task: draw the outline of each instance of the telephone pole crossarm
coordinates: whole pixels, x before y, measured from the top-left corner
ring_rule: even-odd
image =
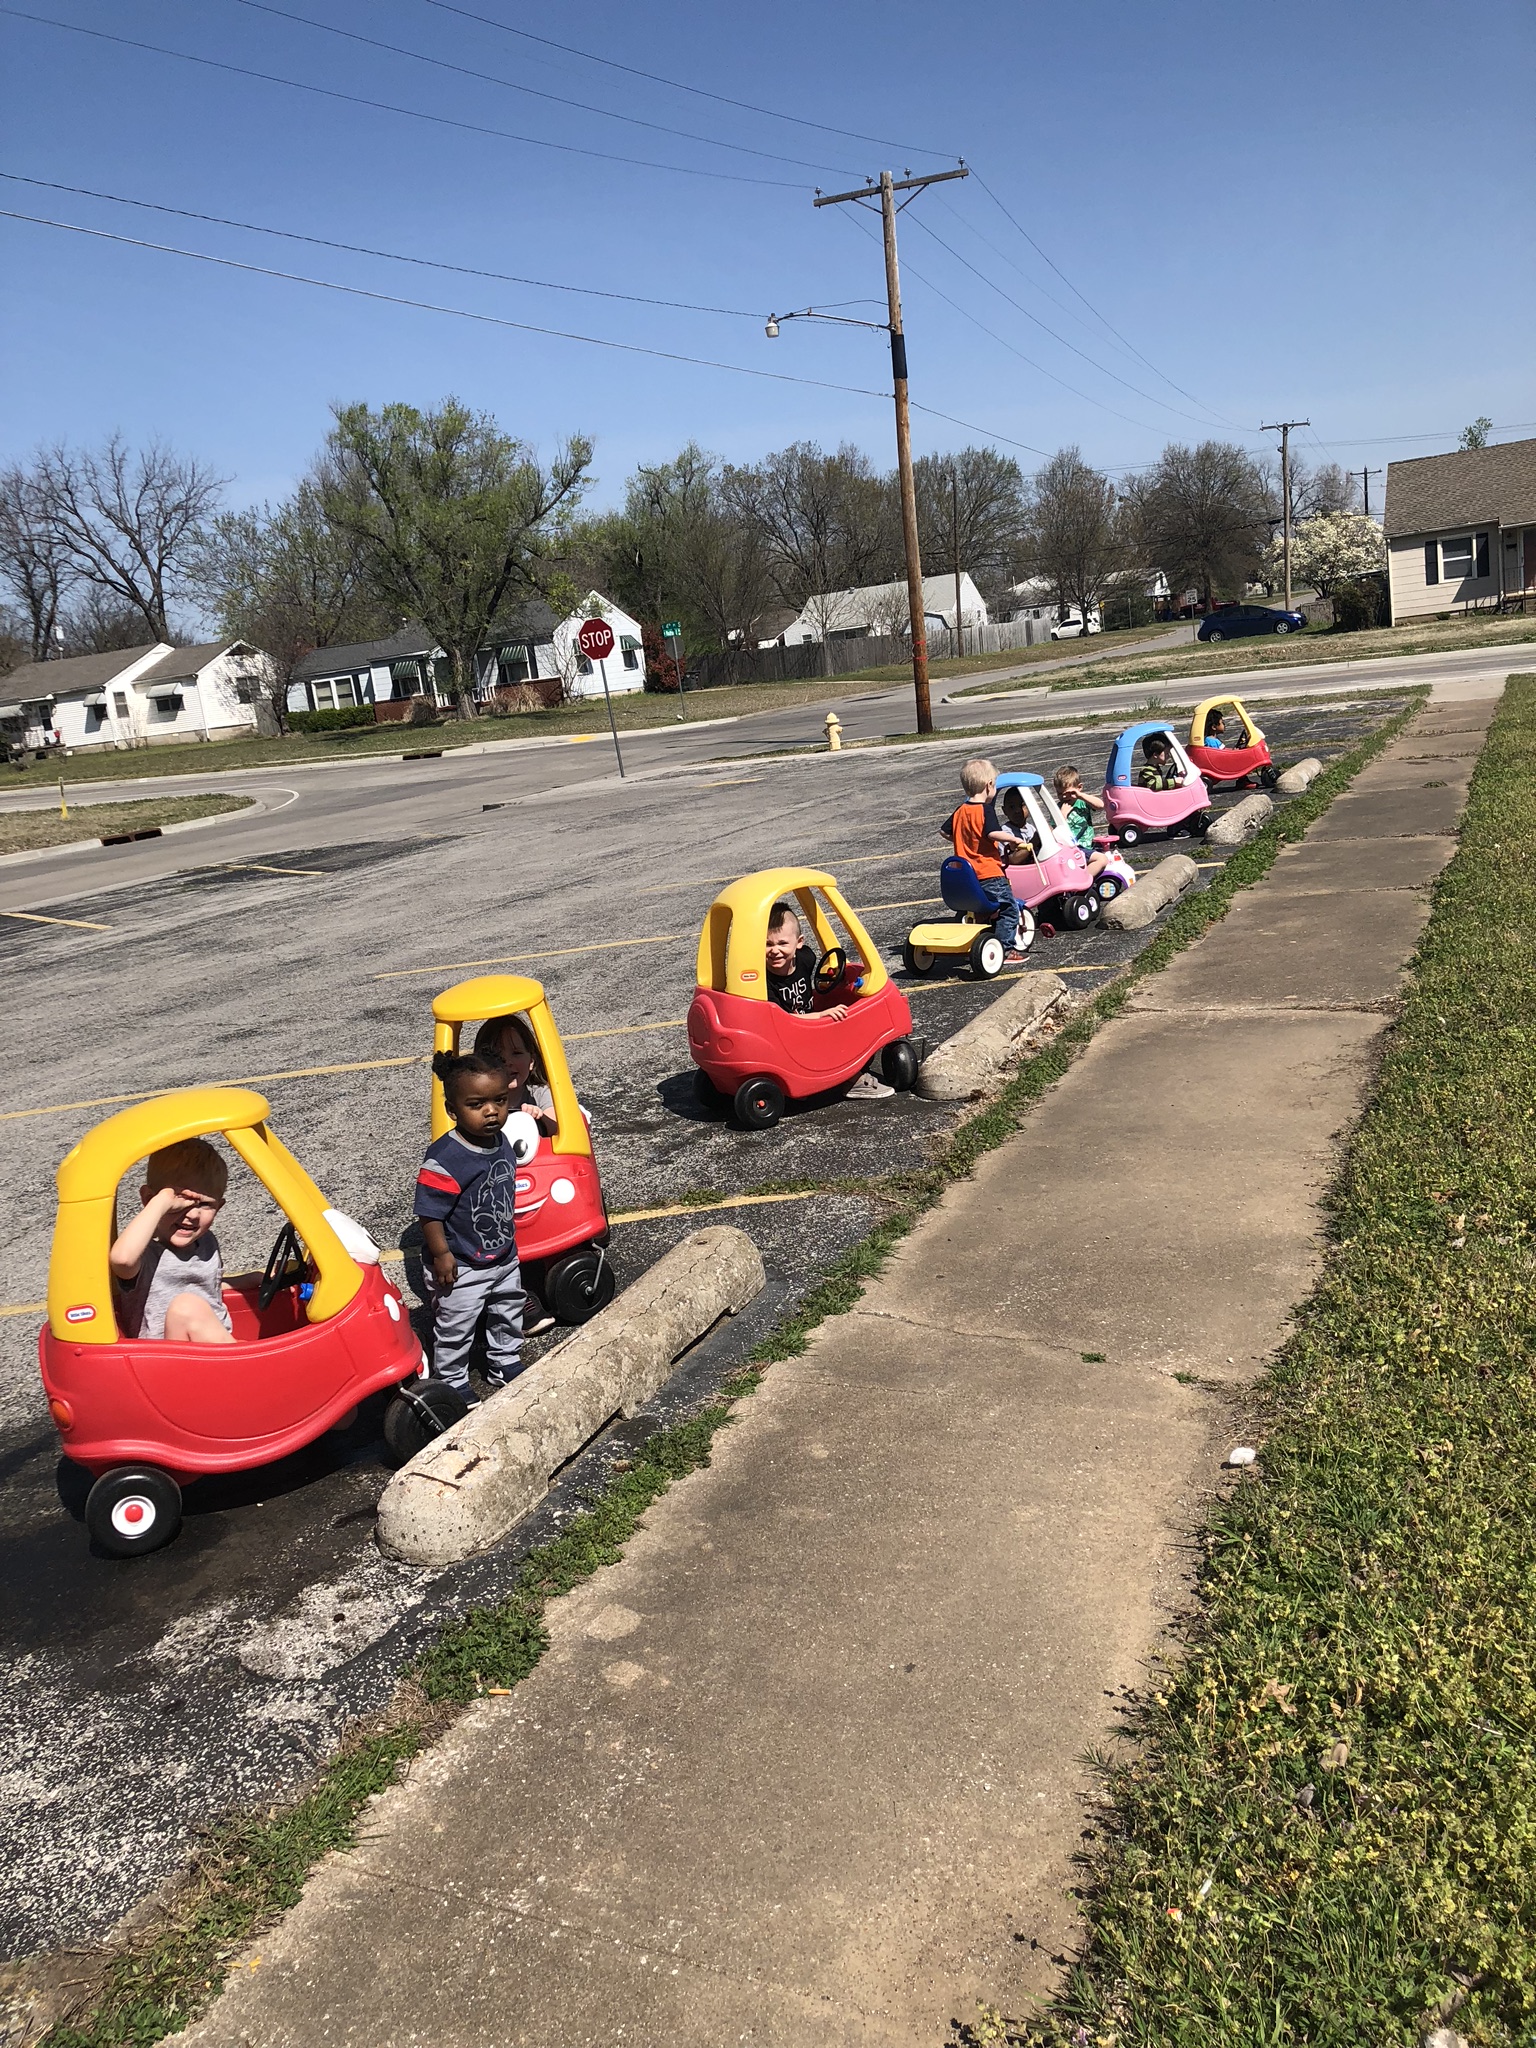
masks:
[[[881,207],[888,306],[900,497],[908,591],[917,731],[924,734],[933,732],[921,560],[911,450],[907,358],[902,316],[897,249],[895,193],[968,176],[969,170],[963,166],[951,171],[895,180],[888,170],[881,173],[877,184],[853,192],[815,196],[816,207],[879,197]]]

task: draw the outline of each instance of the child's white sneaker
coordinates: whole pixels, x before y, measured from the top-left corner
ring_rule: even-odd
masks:
[[[871,1100],[892,1096],[896,1090],[867,1070],[857,1076],[847,1092],[850,1099]]]

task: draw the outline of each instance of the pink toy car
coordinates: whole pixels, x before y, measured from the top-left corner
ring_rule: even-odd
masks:
[[[1060,930],[1082,930],[1092,924],[1102,906],[1128,886],[1121,880],[1122,863],[1112,863],[1096,879],[1090,875],[1086,856],[1075,843],[1055,799],[1037,774],[1010,771],[997,777],[999,804],[1006,789],[1019,789],[1034,842],[1034,855],[1007,867],[1005,872],[1016,900]]]
[[[1210,797],[1208,788],[1169,724],[1145,721],[1125,729],[1116,737],[1109,760],[1104,790],[1106,831],[1116,836],[1121,846],[1129,848],[1153,833],[1187,832],[1192,836],[1202,835],[1210,821]],[[1144,787],[1136,779],[1146,759],[1146,742],[1160,739],[1167,745],[1173,766],[1184,773],[1182,783],[1162,790]],[[1142,761],[1137,760],[1138,743],[1142,751]]]

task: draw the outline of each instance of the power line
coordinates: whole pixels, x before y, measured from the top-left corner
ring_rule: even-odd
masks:
[[[657,74],[545,37],[455,4],[448,0],[423,0],[425,4],[519,38],[640,79],[736,109],[795,124],[845,139],[867,142],[883,148],[916,155],[949,155],[953,152],[940,152],[840,128],[790,113],[767,108]]]
[[[1123,413],[1073,386],[1054,372],[1030,358],[1014,344],[993,330],[977,316],[918,271],[908,258],[904,265],[907,274],[915,278],[958,313],[1036,372],[1056,383],[1069,393],[1144,431],[1157,432],[1150,425]],[[850,214],[863,231],[873,236],[873,230],[866,228]]]
[[[310,245],[492,281],[661,308],[761,321],[766,317],[761,310],[725,308],[580,286],[447,262],[235,219],[0,170],[0,179],[215,225],[272,236]]]
[[[519,321],[499,316],[285,271],[8,209],[0,209],[0,217],[157,253],[164,253],[256,276],[300,284],[374,302],[430,312],[543,337],[574,341],[601,348],[749,377],[888,401],[888,392],[690,356],[677,352]],[[930,407],[914,405],[913,409],[1038,455],[1045,452]]]
[[[237,0],[237,4],[281,19],[483,83],[518,92],[569,109],[620,122],[675,138],[677,131],[670,126],[574,100],[565,95],[544,90],[343,28],[270,4],[270,0]],[[737,151],[782,164],[844,175],[843,167],[791,158],[775,152],[690,132],[688,139],[712,147]]]
[[[338,102],[518,144],[629,166],[655,169],[693,177],[743,183],[804,193],[803,183],[638,158],[540,138],[349,93],[219,60],[32,13],[13,6],[0,5],[0,14],[85,37],[292,89]]]
[[[1117,341],[1149,369],[1188,401],[1201,407],[1203,402],[1180,386],[1124,337],[1061,269],[990,188],[972,166],[979,185],[1004,216],[1035,252]],[[1220,419],[1225,418],[1212,407],[1203,407]],[[1225,424],[1236,427],[1240,424],[1226,419]]]
[[[1133,384],[1063,337],[946,242],[925,222],[914,215],[914,223],[953,258],[1049,336],[1078,356],[1093,368],[1142,398],[1207,429],[1211,421],[1199,419]]]

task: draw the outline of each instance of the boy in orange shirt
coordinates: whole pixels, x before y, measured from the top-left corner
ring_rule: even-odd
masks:
[[[952,814],[951,829],[956,856],[969,861],[985,894],[997,901],[1000,907],[994,930],[1008,950],[1005,964],[1020,964],[1025,957],[1016,950],[1019,909],[997,854],[1018,836],[1000,825],[993,807],[996,790],[996,768],[990,760],[978,757],[965,762],[960,775],[967,799]]]

